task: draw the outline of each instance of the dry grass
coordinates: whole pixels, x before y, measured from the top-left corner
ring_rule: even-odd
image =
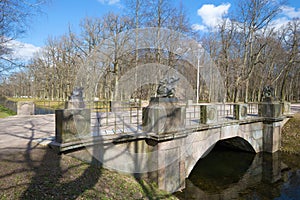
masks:
[[[126,175],[122,175],[112,171],[107,170],[95,165],[90,165],[82,162],[74,158],[64,155],[58,155],[48,148],[41,148],[28,151],[23,153],[17,152],[9,154],[0,154],[0,199],[53,199],[177,199],[157,189],[152,185],[145,182]]]
[[[300,155],[300,113],[296,113],[293,118],[288,121],[285,125],[282,130],[282,144],[281,151],[288,153],[291,153]]]

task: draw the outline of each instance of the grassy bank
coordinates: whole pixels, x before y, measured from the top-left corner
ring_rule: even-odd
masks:
[[[8,98],[6,99],[14,102],[25,101],[30,101],[34,102],[36,106],[41,108],[56,109],[63,109],[65,104],[65,102],[64,101],[60,101],[44,100],[28,98]]]
[[[158,190],[155,186],[129,176],[120,174],[94,165],[89,165],[71,157],[64,155],[58,155],[48,148],[36,149],[22,153],[6,154],[0,154],[0,200],[9,199],[176,199],[162,191]]]
[[[282,144],[281,151],[283,152],[296,154],[300,155],[300,113],[298,113],[294,115],[294,117],[289,120],[284,126],[282,130]]]
[[[7,108],[6,108],[1,105],[0,106],[0,118],[4,118],[10,116],[17,114],[16,113]]]

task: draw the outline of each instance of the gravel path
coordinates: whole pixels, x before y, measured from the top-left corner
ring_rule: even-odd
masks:
[[[14,116],[0,119],[0,152],[9,152],[9,153],[17,151],[22,151],[22,152],[30,150],[37,147],[38,144],[47,144],[55,135],[55,115],[35,115],[33,116]]]

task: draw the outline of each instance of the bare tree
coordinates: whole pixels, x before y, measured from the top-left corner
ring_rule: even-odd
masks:
[[[112,13],[110,13],[104,16],[104,18],[105,26],[104,37],[107,38],[105,43],[106,47],[103,49],[110,49],[112,50],[108,51],[110,55],[107,55],[107,62],[106,64],[107,68],[107,72],[112,74],[114,78],[112,79],[114,80],[111,84],[113,87],[110,88],[112,96],[110,98],[115,99],[118,94],[118,81],[120,77],[120,65],[121,59],[120,59],[123,55],[124,51],[124,47],[125,45],[128,41],[129,35],[125,34],[127,30],[131,29],[132,25],[132,21],[127,17]]]
[[[287,26],[283,29],[280,39],[281,37],[282,44],[285,51],[284,54],[282,66],[283,66],[279,72],[277,77],[273,80],[273,82],[277,81],[280,77],[281,80],[280,95],[281,100],[285,100],[286,98],[287,83],[290,81],[290,84],[294,83],[292,80],[297,78],[297,70],[299,73],[300,53],[300,21],[299,19],[295,19],[288,23]]]
[[[12,54],[13,50],[9,44],[13,40],[19,37],[24,34],[28,30],[31,18],[40,11],[41,5],[47,1],[45,0],[34,0],[30,1],[22,0],[23,1],[17,0],[0,0],[0,11],[1,9],[0,18],[0,75],[2,75],[9,70],[13,68],[19,64],[14,58],[10,56]]]
[[[249,81],[255,70],[258,63],[260,62],[261,54],[267,43],[259,43],[257,46],[257,38],[264,34],[268,26],[271,21],[276,15],[280,13],[280,7],[283,3],[281,2],[265,0],[246,0],[244,1],[239,1],[239,10],[238,15],[235,19],[240,23],[237,23],[241,32],[240,36],[241,70],[242,70],[241,75],[237,79],[237,85],[244,81],[245,87],[245,91],[244,101],[247,102],[249,97]],[[238,101],[238,93],[235,97],[235,101]]]

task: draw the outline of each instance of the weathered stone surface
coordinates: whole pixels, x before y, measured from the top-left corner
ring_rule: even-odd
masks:
[[[185,126],[185,107],[177,104],[178,99],[174,98],[151,98],[149,106],[145,108],[143,108],[143,130],[146,132],[153,132],[157,134],[164,134],[172,132],[180,131],[184,130]]]
[[[261,117],[273,118],[277,118],[281,116],[282,115],[282,111],[281,104],[279,103],[263,103],[265,102],[258,104],[258,115]]]
[[[155,182],[159,188],[170,192],[174,192],[184,187],[186,179],[200,158],[205,157],[214,147],[218,141],[224,142],[232,147],[253,152],[262,152],[260,151],[273,152],[279,150],[280,144],[280,130],[282,118],[269,117],[243,120],[242,121],[234,120],[220,124],[201,125],[192,128],[188,127],[182,131],[185,126],[185,118],[186,112],[182,107],[178,105],[176,98],[152,98],[148,107],[143,110],[143,129],[152,133],[141,133],[141,135],[124,135],[124,137],[116,135],[112,135],[109,141],[103,138],[106,136],[97,136],[103,142],[91,144],[86,148],[89,149],[89,156],[93,155],[102,162],[104,167],[132,174],[138,174]],[[215,105],[202,105],[201,111],[205,113],[202,116],[203,122],[208,123],[213,123],[217,118],[217,110]],[[276,103],[266,103],[264,109],[268,109]],[[265,114],[265,116],[276,116],[274,109],[272,114]],[[240,114],[241,110],[236,113]]]
[[[17,115],[34,115],[35,113],[35,106],[34,102],[30,101],[20,101],[19,103],[18,101],[17,108]]]
[[[277,99],[275,95],[275,91],[273,87],[269,85],[263,88],[263,102],[266,102],[271,103],[277,100]]]
[[[70,101],[66,102],[65,108],[68,109],[80,109],[85,108],[85,105],[83,101],[81,101],[73,99],[74,100],[68,100]]]
[[[182,148],[184,144],[184,140],[180,139],[178,140],[174,140],[158,143],[152,149],[153,156],[149,160],[149,166],[151,166],[151,169],[156,169],[156,170],[148,172],[148,178],[152,181],[157,183],[158,187],[170,192],[174,192],[184,188],[185,184],[185,160],[184,148]],[[165,147],[171,146],[169,149]]]
[[[233,113],[234,119],[239,120],[245,119],[247,117],[247,113],[248,105],[246,104],[235,104],[234,107]]]
[[[66,109],[76,109],[85,108],[85,105],[83,99],[83,88],[81,87],[75,87],[74,90],[73,90],[69,100],[66,105]]]
[[[165,97],[175,97],[175,84],[179,79],[180,78],[170,77],[172,78],[167,78],[163,80],[161,80],[158,86],[157,91],[157,96],[160,97],[164,98]]]
[[[125,140],[119,143],[117,139],[110,139],[111,142],[105,139],[104,136],[99,136],[102,142],[87,146],[89,153],[84,155],[90,156],[94,155],[97,159],[102,162],[104,167],[112,169],[116,169],[120,171],[145,177],[157,184],[159,188],[170,192],[174,192],[184,187],[185,183],[185,179],[190,173],[200,158],[205,157],[213,148],[217,142],[221,140],[231,146],[240,149],[253,152],[260,152],[262,151],[273,152],[278,150],[280,145],[279,137],[281,122],[267,122],[261,119],[261,121],[245,122],[240,123],[236,121],[217,128],[213,126],[209,126],[205,129],[199,129],[199,131],[191,132],[184,136],[176,137],[178,133],[174,133],[162,135],[156,135],[158,139],[151,137],[155,134],[146,134],[141,138],[128,137],[128,141]],[[174,136],[167,140],[161,140],[158,138],[167,135]],[[111,135],[116,138],[121,136]]]
[[[292,103],[285,101],[281,103],[282,110],[282,114],[290,114],[291,112],[291,104]]]
[[[217,107],[214,105],[209,104],[205,105],[201,105],[200,108],[201,112],[200,117],[200,121],[202,124],[206,124],[215,123],[217,120]]]
[[[239,124],[235,124],[237,125],[226,126],[222,127],[221,130],[221,135],[220,139],[224,139],[231,138],[233,134],[234,135],[238,135],[239,129]]]
[[[63,110],[56,110],[55,113],[55,122],[56,126],[55,137],[55,141],[59,143],[63,143],[81,139],[83,137],[89,136],[90,134],[90,109],[67,109]]]
[[[278,151],[281,145],[281,123],[279,122],[266,122],[265,124],[264,122],[263,135],[263,151],[271,153]]]

